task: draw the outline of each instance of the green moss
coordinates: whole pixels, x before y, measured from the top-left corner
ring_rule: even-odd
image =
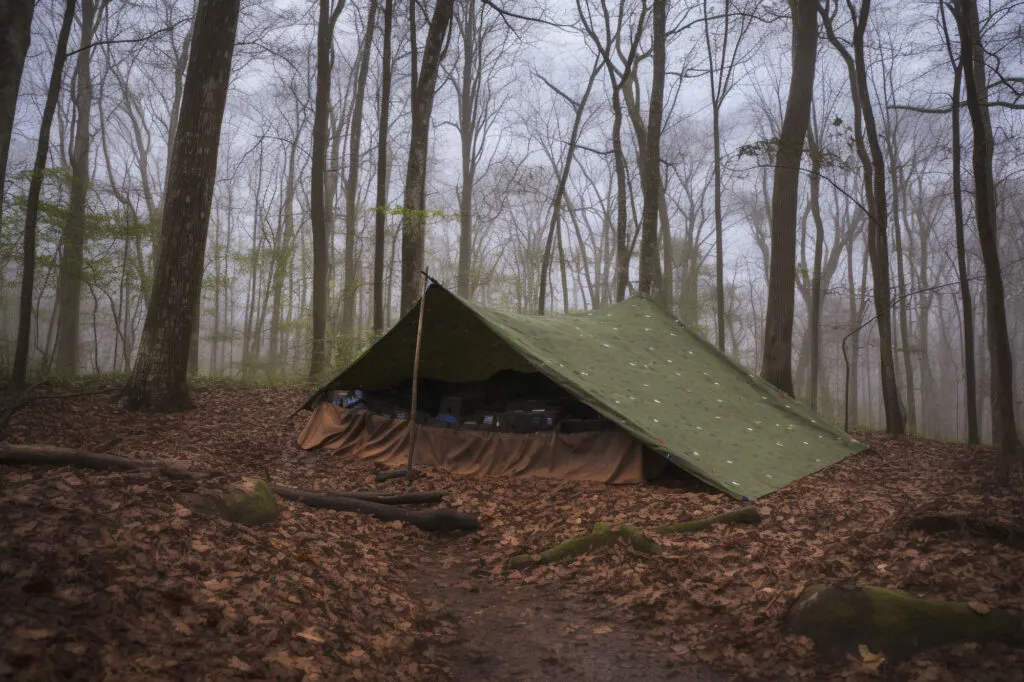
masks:
[[[521,555],[509,560],[509,567],[515,569],[522,568],[537,564],[543,564],[583,555],[595,549],[615,544],[620,538],[624,538],[639,552],[655,555],[662,552],[661,546],[646,537],[642,531],[634,526],[626,525],[615,527],[607,523],[599,522],[593,528],[591,533],[565,541],[537,555]]]
[[[755,525],[760,524],[762,519],[758,511],[754,506],[735,510],[707,519],[670,524],[659,528],[654,532],[665,534],[680,534],[701,531],[718,524],[741,523]]]
[[[253,478],[242,479],[239,484],[217,501],[218,511],[223,518],[230,521],[250,525],[260,525],[275,521],[279,518],[280,512],[274,494],[265,481]]]
[[[1024,644],[1024,627],[1019,616],[1003,610],[994,610],[987,614],[978,613],[967,604],[921,599],[902,591],[874,587],[848,588],[813,585],[807,588],[791,609],[788,619],[790,631],[810,637],[823,655],[838,659],[857,654],[860,645],[882,652],[891,660],[904,659],[923,649],[952,642],[980,642],[999,641],[1011,644]]]

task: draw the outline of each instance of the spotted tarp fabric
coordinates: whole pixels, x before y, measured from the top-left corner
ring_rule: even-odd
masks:
[[[427,290],[420,376],[451,381],[482,381],[501,369],[537,369],[637,439],[687,472],[738,499],[756,499],[866,448],[828,421],[749,372],[648,299],[638,296],[604,309],[578,315],[540,317],[495,311],[463,300],[437,285]],[[325,388],[384,388],[411,376],[418,308],[414,308],[383,338]]]

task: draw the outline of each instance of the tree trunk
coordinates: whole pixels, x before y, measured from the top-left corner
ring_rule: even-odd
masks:
[[[3,208],[5,180],[8,156],[16,109],[17,99],[25,61],[31,39],[31,26],[34,9],[34,0],[11,0],[0,5],[0,47],[0,212]]]
[[[364,99],[377,10],[377,0],[371,0],[359,62],[350,128],[349,157],[349,170],[345,188],[345,269],[342,296],[342,315],[340,333],[348,337],[352,336],[354,329],[357,283],[356,272],[356,234],[357,214],[356,203],[360,163],[362,124]]]
[[[402,264],[401,312],[405,313],[418,301],[422,292],[422,279],[420,274],[424,267],[424,255],[426,232],[426,216],[425,193],[429,133],[437,75],[446,45],[446,39],[453,13],[454,0],[437,0],[431,20],[426,41],[423,47],[423,55],[412,96],[411,109],[411,128],[403,211],[401,223],[402,241]]]
[[[975,181],[975,201],[976,219],[985,272],[986,312],[991,370],[993,438],[999,442],[1005,463],[1019,462],[1024,456],[1016,427],[1014,403],[1012,358],[1005,307],[1005,295],[1000,264],[997,228],[996,195],[993,168],[994,141],[989,113],[984,52],[980,31],[977,2],[973,0],[958,0],[957,22],[960,34],[961,53],[967,96],[966,101],[973,129],[973,146],[972,159]]]
[[[906,282],[902,231],[899,202],[901,195],[901,186],[904,181],[897,163],[895,148],[895,131],[886,136],[886,143],[890,150],[891,185],[893,190],[892,210],[893,218],[893,232],[897,266],[897,289],[899,297],[897,311],[900,333],[906,390],[906,414],[907,424],[912,433],[918,430],[915,394],[915,378],[912,360],[912,341],[907,306],[908,292]]]
[[[545,311],[548,283],[554,243],[554,236],[559,227],[561,208],[572,165],[582,128],[582,122],[584,111],[600,68],[600,62],[596,60],[585,91],[579,102],[573,102],[575,113],[573,125],[568,143],[564,165],[561,170],[552,203],[552,212],[541,264],[538,299],[538,315],[544,315]]]
[[[667,0],[652,0],[652,37],[653,69],[646,141],[643,148],[644,162],[640,172],[643,182],[643,205],[641,227],[639,277],[638,289],[641,293],[663,302],[662,282],[658,257],[658,235],[659,205],[661,185],[660,157],[666,58]]]
[[[161,246],[138,357],[131,377],[124,391],[124,401],[129,407],[158,410],[178,410],[190,406],[187,382],[188,352],[195,308],[200,295],[207,233],[215,180],[221,127],[231,72],[232,57],[239,10],[239,0],[200,0],[196,10],[188,70],[184,87],[180,119],[169,161],[170,168],[161,235]]]
[[[36,238],[39,204],[49,150],[50,129],[60,92],[67,52],[67,45],[76,6],[75,0],[66,0],[65,11],[55,50],[55,56],[40,125],[36,154],[25,209],[26,213],[23,243],[23,264],[20,298],[18,333],[11,382],[14,387],[26,386],[32,316],[36,252]]]
[[[612,98],[613,114],[612,141],[615,165],[616,187],[616,227],[615,236],[616,240],[615,259],[615,302],[624,301],[628,283],[630,254],[628,235],[628,218],[626,169],[621,132],[623,117],[620,83],[617,87],[613,86]],[[609,74],[613,73],[609,66]]]
[[[462,19],[463,58],[462,75],[459,91],[459,128],[461,147],[461,173],[462,185],[460,195],[460,237],[458,257],[457,284],[457,292],[459,296],[468,299],[472,297],[472,284],[471,279],[472,267],[473,193],[475,177],[472,142],[476,131],[476,121],[474,115],[474,72],[473,68],[476,58],[476,3],[471,0],[465,3],[465,15]]]
[[[809,314],[808,329],[810,350],[809,357],[810,370],[808,403],[812,410],[818,410],[819,377],[820,373],[820,335],[823,292],[822,271],[823,249],[825,236],[820,203],[820,176],[822,151],[814,135],[809,130],[808,141],[812,157],[812,171],[809,179],[810,193],[810,209],[815,227],[815,236],[813,269],[811,283],[811,302]],[[840,248],[838,244],[833,244],[834,249]]]
[[[345,4],[344,0],[334,0],[338,3],[331,9],[331,0],[319,0],[319,11],[317,28],[316,83],[314,110],[311,170],[310,211],[312,234],[313,266],[312,287],[312,344],[309,377],[315,380],[327,369],[327,333],[330,257],[327,196],[327,152],[329,141],[330,92],[332,63],[331,52],[335,24]]]
[[[91,47],[95,17],[93,0],[81,0],[81,20],[80,43],[77,58],[74,99],[76,126],[70,159],[71,173],[68,218],[61,236],[56,294],[57,318],[57,336],[54,360],[56,373],[66,375],[75,375],[78,369],[80,313],[83,265],[86,230],[87,198],[90,168],[89,164],[91,140],[90,129],[92,100]]]
[[[373,328],[375,333],[381,333],[385,327],[384,266],[385,239],[388,193],[388,139],[392,73],[391,52],[391,44],[393,0],[385,0],[382,57],[377,166],[377,179],[375,209],[373,299]]]
[[[963,356],[965,371],[966,393],[966,414],[968,433],[967,439],[970,444],[980,444],[977,404],[977,389],[973,300],[970,288],[970,281],[967,267],[966,254],[961,165],[962,152],[960,124],[960,99],[963,70],[963,63],[958,63],[955,69],[952,102],[952,185],[956,240],[958,273],[963,323]]]
[[[770,270],[761,376],[787,394],[793,395],[792,360],[792,338],[794,313],[797,216],[800,166],[810,115],[817,51],[817,5],[815,0],[793,0],[792,74],[786,110],[779,138],[772,193]]]
[[[854,133],[856,148],[863,172],[868,216],[868,252],[872,268],[873,297],[879,338],[880,374],[884,412],[887,432],[896,435],[904,433],[905,425],[896,376],[892,334],[892,306],[887,235],[888,215],[885,174],[885,161],[880,144],[870,95],[871,91],[865,57],[864,44],[871,4],[871,0],[864,0],[858,11],[849,5],[854,25],[852,41],[854,52],[852,57],[844,43],[836,37],[827,7],[820,8],[828,39],[842,57],[847,66],[855,115]]]

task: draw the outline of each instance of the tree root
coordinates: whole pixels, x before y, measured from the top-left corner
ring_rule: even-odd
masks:
[[[966,603],[925,600],[901,591],[869,586],[850,588],[813,584],[806,588],[791,607],[787,617],[787,628],[791,633],[808,636],[822,656],[835,660],[844,660],[848,657],[865,658],[881,654],[891,661],[906,659],[922,649],[953,642],[999,642],[1024,646],[1024,621],[1021,614]]]
[[[526,554],[513,557],[508,564],[511,569],[519,569],[582,555],[594,549],[615,544],[620,538],[624,538],[634,549],[645,554],[656,555],[664,551],[661,546],[649,538],[637,527],[625,524],[616,526],[604,522],[595,524],[590,534],[579,536],[556,545],[538,554]],[[718,524],[740,523],[759,524],[762,520],[756,508],[751,507],[732,511],[716,516],[701,520],[671,524],[657,528],[654,532],[665,534],[680,534],[700,531]]]
[[[434,503],[440,501],[442,494],[435,492],[413,492],[397,494],[357,493],[344,493],[324,491],[309,491],[271,484],[270,489],[279,496],[314,507],[367,514],[386,521],[400,521],[428,531],[475,530],[479,528],[478,517],[448,509],[430,511],[405,509],[395,505]],[[0,446],[0,465],[63,466],[75,466],[107,471],[155,472],[168,477],[193,481],[206,480],[225,475],[221,473],[196,471],[108,454],[50,446]]]

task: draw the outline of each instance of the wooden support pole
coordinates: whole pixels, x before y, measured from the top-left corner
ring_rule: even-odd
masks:
[[[424,270],[424,285],[419,304],[418,322],[414,358],[412,381],[411,405],[409,419],[409,450],[407,468],[407,475],[411,480],[414,469],[414,458],[416,443],[416,437],[417,425],[416,420],[417,408],[419,371],[425,304],[425,296],[429,283],[429,277],[428,270]]]

